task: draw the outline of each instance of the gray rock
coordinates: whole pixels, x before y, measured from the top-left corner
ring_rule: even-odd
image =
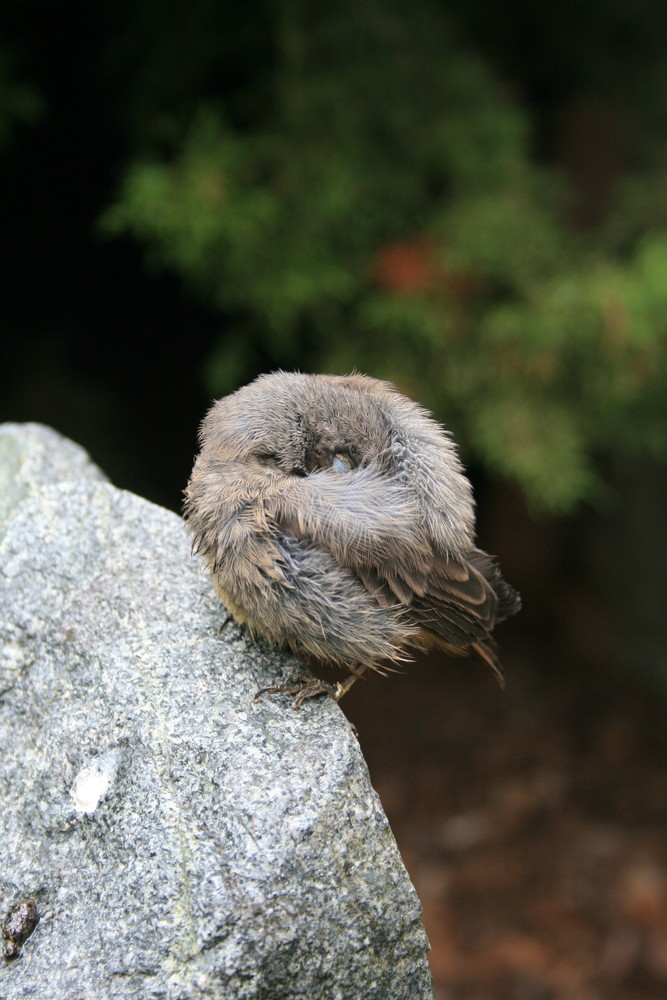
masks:
[[[35,899],[40,920],[15,959],[0,961],[0,1000],[67,1000],[223,998],[227,1000],[418,1000],[432,995],[420,909],[348,722],[331,699],[315,699],[294,712],[288,696],[268,696],[254,704],[256,690],[303,668],[295,660],[256,644],[232,622],[219,632],[225,615],[200,564],[192,558],[184,524],[178,516],[108,484],[74,445],[43,429],[11,429],[4,437],[4,477],[17,475],[0,554],[0,919],[21,901]]]
[[[68,480],[84,479],[107,482],[107,478],[90,459],[85,450],[48,427],[35,423],[21,424],[5,423],[0,426],[0,537],[17,504],[23,499],[40,491],[46,484]]]

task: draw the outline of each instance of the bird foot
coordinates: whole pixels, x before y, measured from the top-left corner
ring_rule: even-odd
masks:
[[[343,689],[343,685],[339,683],[334,685],[309,676],[298,675],[291,678],[283,684],[263,688],[258,691],[253,700],[256,703],[264,694],[286,693],[295,695],[293,707],[298,710],[305,700],[322,694],[327,694],[337,702],[347,688]]]

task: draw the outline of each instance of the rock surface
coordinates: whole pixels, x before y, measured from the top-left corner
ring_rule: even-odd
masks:
[[[81,450],[45,427],[6,425],[0,433],[0,918],[22,900],[35,899],[40,919],[15,959],[0,961],[0,1000],[92,1000],[148,998],[232,1000],[417,1000],[433,997],[420,909],[348,722],[330,699],[315,699],[296,713],[286,695],[252,701],[256,690],[302,669],[293,659],[254,643],[233,623],[219,633],[225,615],[200,564],[192,558],[184,524],[178,516],[108,484]]]
[[[47,484],[80,479],[106,482],[107,478],[90,459],[86,451],[70,440],[61,436],[51,428],[38,424],[18,424],[6,423],[0,425],[0,535],[21,500],[37,493]]]

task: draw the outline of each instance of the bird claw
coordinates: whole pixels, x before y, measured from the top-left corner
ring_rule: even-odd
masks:
[[[228,626],[235,619],[231,613],[226,616],[224,620],[221,624],[218,631],[218,635],[222,636]]]
[[[293,707],[298,710],[305,700],[325,693],[337,701],[345,691],[339,690],[344,686],[339,683],[335,685],[329,684],[316,678],[302,675],[296,675],[283,684],[266,687],[259,690],[252,701],[256,702],[265,694],[289,693],[295,695]]]

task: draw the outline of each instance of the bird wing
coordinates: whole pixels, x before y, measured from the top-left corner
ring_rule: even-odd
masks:
[[[414,566],[398,565],[356,568],[357,575],[381,605],[386,606],[399,603],[408,609],[410,618],[422,628],[455,647],[465,647],[479,639],[487,639],[497,619],[498,598],[493,588],[482,572],[470,561],[461,557],[434,554],[429,563]]]
[[[351,570],[382,608],[404,608],[411,622],[446,645],[462,650],[478,642],[487,643],[495,623],[518,609],[517,596],[505,583],[493,558],[473,546],[457,556],[440,548],[421,523],[411,495],[398,483],[387,483],[371,469],[361,469],[352,475],[334,476],[323,472],[302,478],[285,477],[283,493],[265,499],[267,514],[286,535],[308,541],[332,555],[339,564]]]
[[[505,582],[494,558],[481,550],[473,549],[465,558],[448,555],[435,555],[430,563],[414,568],[394,566],[387,568],[357,568],[356,573],[381,606],[395,606],[397,602],[405,607],[410,620],[421,628],[423,645],[440,647],[451,654],[473,651],[493,669],[502,687],[504,680],[491,631],[496,623],[519,610],[521,603],[518,593]]]

